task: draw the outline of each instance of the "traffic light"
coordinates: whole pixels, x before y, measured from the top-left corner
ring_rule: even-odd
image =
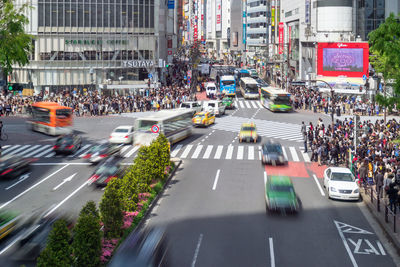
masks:
[[[23,90],[23,86],[21,84],[15,83],[13,84],[9,84],[8,86],[8,90],[11,91],[21,91]]]
[[[8,90],[11,91],[13,90],[13,85],[12,84],[8,84]]]
[[[169,64],[166,64],[166,68],[170,67],[169,66]]]

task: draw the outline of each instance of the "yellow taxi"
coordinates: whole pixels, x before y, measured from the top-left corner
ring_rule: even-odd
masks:
[[[257,131],[255,123],[243,123],[241,126],[240,132],[239,135],[239,142],[249,142],[254,141],[252,142],[256,143],[258,139]]]
[[[207,126],[211,124],[215,123],[215,114],[211,111],[203,111],[195,114],[192,120],[193,125],[196,126]]]

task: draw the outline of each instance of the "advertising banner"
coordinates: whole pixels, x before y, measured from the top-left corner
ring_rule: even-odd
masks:
[[[222,31],[222,22],[221,18],[222,14],[222,0],[216,0],[216,31]]]
[[[207,20],[206,21],[207,33],[211,33],[212,31],[212,0],[207,0],[206,7],[206,16]]]
[[[292,35],[291,37],[292,26],[288,26],[288,58],[290,58],[291,52],[291,47],[292,49],[291,44],[291,39]]]
[[[243,44],[246,44],[246,37],[247,39],[246,33],[247,35],[246,30],[246,15],[247,17],[246,10],[247,12],[246,7],[246,0],[243,0],[242,5],[242,11],[243,13],[242,18],[243,28],[242,33],[243,41],[242,39]]]
[[[318,43],[318,75],[329,76],[340,76],[340,75],[348,77],[361,77],[364,75],[368,76],[369,72],[368,70],[369,64],[369,47],[368,43]]]
[[[285,23],[281,22],[279,24],[279,54],[283,54],[284,46],[284,24]]]

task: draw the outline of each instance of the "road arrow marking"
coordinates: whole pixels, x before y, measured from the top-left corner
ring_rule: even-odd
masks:
[[[63,180],[60,184],[53,188],[53,191],[57,190],[57,189],[67,182],[71,181],[77,173],[74,173],[74,174],[64,179]]]
[[[13,184],[6,188],[4,189],[7,190],[8,190],[20,183],[28,178],[29,178],[29,177],[31,173],[30,172],[28,173],[24,173],[26,174],[21,175],[17,182]]]

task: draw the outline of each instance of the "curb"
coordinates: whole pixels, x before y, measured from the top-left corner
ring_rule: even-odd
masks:
[[[148,207],[148,208],[140,221],[133,231],[130,233],[137,231],[142,228],[144,224],[148,219],[148,218],[152,211],[155,205],[163,194],[166,188],[169,184],[172,178],[175,174],[177,170],[180,166],[183,160],[175,158],[171,158],[171,161],[174,161],[175,165],[175,167],[174,169],[166,180],[161,191],[159,192],[151,202]]]
[[[400,254],[400,239],[396,236],[400,234],[398,233],[394,233],[392,228],[389,223],[386,223],[383,216],[384,216],[384,211],[378,212],[375,207],[373,203],[371,203],[370,198],[370,197],[360,190],[360,192],[362,196],[363,201],[371,214],[375,220],[379,225],[382,229],[386,238],[390,241],[399,256]]]

